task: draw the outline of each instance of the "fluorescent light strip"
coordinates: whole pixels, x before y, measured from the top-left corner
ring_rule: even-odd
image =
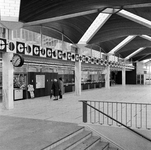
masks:
[[[135,55],[141,51],[145,49],[145,47],[142,47],[138,49],[129,55],[125,58],[126,60],[131,58],[131,57]]]
[[[126,38],[120,43],[109,52],[111,54],[112,54],[118,51],[119,50],[132,40],[137,36],[132,35],[134,36],[129,36]]]
[[[151,28],[151,21],[148,20],[144,18],[134,14],[125,10],[120,10],[122,11],[117,12],[117,14],[128,19],[140,24],[145,26]]]
[[[151,37],[147,35],[142,35],[141,37],[150,41],[151,41]]]
[[[97,32],[105,23],[109,18],[110,18],[111,14],[104,13],[100,13],[93,22],[87,30],[79,41],[78,44],[87,44],[87,42],[91,40],[91,39]],[[110,12],[113,12],[113,9],[110,9]],[[109,8],[108,11],[109,13]]]
[[[144,63],[146,63],[150,61],[150,59],[147,59],[142,61]]]

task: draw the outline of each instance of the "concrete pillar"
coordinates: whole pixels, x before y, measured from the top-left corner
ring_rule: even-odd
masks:
[[[122,85],[125,86],[126,82],[126,71],[125,67],[123,68],[122,69]]]
[[[9,109],[13,109],[14,107],[14,96],[13,91],[14,87],[13,85],[14,71],[13,66],[11,61],[13,56],[13,53],[6,53],[6,52],[2,54],[2,92],[3,96],[2,97],[2,101],[4,108]],[[12,30],[8,29],[6,31],[6,39],[10,39],[11,41],[12,37]]]
[[[3,86],[1,87],[3,87],[2,92],[3,90],[3,95],[2,100],[3,104],[6,109],[13,109],[14,107],[13,92],[13,66],[11,62],[13,55],[13,53],[3,53],[2,58],[3,62],[2,63],[2,82]]]
[[[81,95],[81,62],[79,61],[75,61],[75,94],[77,95]],[[79,48],[76,53],[80,54],[81,53]]]
[[[105,81],[105,88],[110,88],[110,66],[107,66],[106,68]]]

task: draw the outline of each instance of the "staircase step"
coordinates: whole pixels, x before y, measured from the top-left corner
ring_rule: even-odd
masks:
[[[52,149],[66,141],[71,138],[80,133],[84,131],[84,127],[77,126],[75,129],[72,129],[72,132],[68,132],[68,134],[66,134],[60,135],[60,137],[59,139],[58,137],[56,141],[52,143],[48,146],[42,149],[44,150],[48,150]]]
[[[67,150],[73,148],[79,144],[80,143],[84,141],[92,136],[92,132],[84,130],[85,131],[83,131],[80,133],[76,135],[65,141],[59,145],[53,148],[52,150],[62,150],[66,149]]]
[[[109,144],[108,142],[101,142],[100,140],[100,142],[95,145],[95,146],[90,149],[92,150],[108,150]]]
[[[91,137],[81,143],[71,150],[83,150],[90,149],[96,144],[100,141],[101,138],[100,137],[92,136]]]

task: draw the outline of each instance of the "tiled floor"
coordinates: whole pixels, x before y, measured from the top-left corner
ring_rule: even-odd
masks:
[[[81,96],[77,96],[73,93],[70,93],[64,94],[63,99],[57,101],[53,101],[53,99],[50,99],[49,96],[32,99],[19,101],[15,101],[15,108],[11,110],[4,110],[2,104],[0,104],[0,114],[3,115],[14,116],[18,117],[31,118],[48,120],[55,121],[69,122],[76,123],[82,123],[82,103],[78,101],[81,100],[92,100],[109,101],[118,102],[116,101],[129,102],[151,103],[151,85],[128,85],[124,87],[120,85],[116,85],[108,89],[103,88],[99,89],[88,90],[82,91],[82,92]]]
[[[0,150],[41,150],[44,148],[51,146],[57,141],[80,129],[82,128],[76,124],[71,123],[67,123],[51,121],[35,119],[29,119],[16,117],[4,116],[0,116]]]
[[[115,85],[109,89],[105,89],[105,88],[89,90],[82,91],[82,92],[81,96],[77,96],[73,93],[70,93],[64,94],[63,99],[57,101],[53,101],[53,99],[50,99],[49,96],[32,99],[27,100],[17,101],[14,102],[15,106],[15,108],[11,110],[5,110],[1,102],[0,107],[0,115],[5,116],[11,116],[25,118],[38,119],[51,121],[66,122],[82,124],[82,103],[78,101],[81,100],[90,100],[107,101],[111,101],[115,102],[119,101],[124,102],[150,103],[151,105],[151,85],[129,85],[123,86],[119,85]],[[150,131],[147,132],[150,133]]]

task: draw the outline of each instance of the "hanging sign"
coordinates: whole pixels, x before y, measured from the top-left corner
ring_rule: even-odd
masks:
[[[46,48],[46,57],[52,58],[52,49],[50,48]]]
[[[71,53],[71,61],[75,62],[75,53]]]
[[[67,60],[67,54],[68,53],[64,52],[62,54],[62,60]]]
[[[62,51],[60,50],[58,50],[58,59],[62,59]]]
[[[67,52],[67,60],[71,60],[71,53],[69,52]]]
[[[40,57],[46,57],[46,48],[40,47]]]
[[[2,51],[6,52],[6,48],[7,42],[6,44],[6,39],[1,39],[0,37],[0,51]]]
[[[33,55],[36,56],[40,56],[40,46],[34,45],[33,46]]]
[[[32,46],[33,45],[27,44],[25,46],[25,55],[31,55],[32,56],[33,55]]]
[[[16,52],[19,54],[25,54],[25,43],[21,42],[18,42],[17,40],[16,45]]]
[[[52,52],[52,57],[53,59],[57,59],[58,58],[57,54],[57,50],[55,49],[53,49]]]
[[[8,43],[7,50],[5,51],[9,52],[16,53],[16,42],[12,41],[9,41]]]
[[[75,60],[76,62],[79,61],[79,54],[75,54]]]
[[[90,63],[88,61],[89,59],[87,55],[85,58],[85,63]]]

